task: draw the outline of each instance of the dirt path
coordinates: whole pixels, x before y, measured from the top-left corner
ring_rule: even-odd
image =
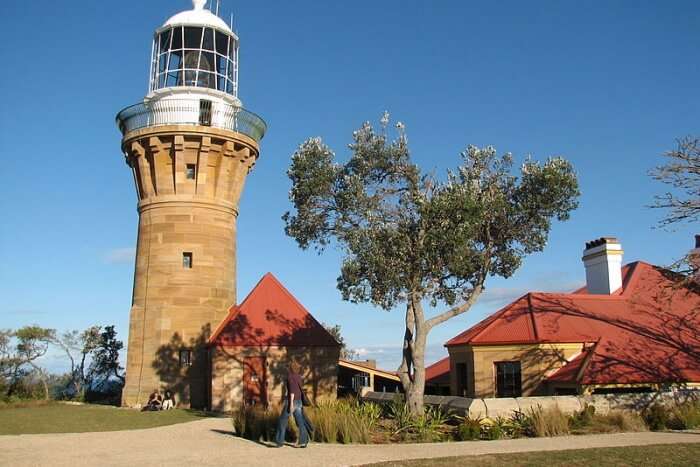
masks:
[[[91,433],[0,436],[0,466],[74,466],[78,465],[181,466],[306,466],[314,467],[356,465],[387,460],[532,451],[539,451],[654,444],[691,443],[700,442],[700,432],[688,433],[636,433],[549,438],[537,438],[495,441],[397,445],[334,445],[312,444],[306,450],[288,446],[276,449],[231,436],[229,419],[212,418],[187,423],[143,430]]]

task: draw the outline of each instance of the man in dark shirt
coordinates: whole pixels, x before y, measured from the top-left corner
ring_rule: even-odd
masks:
[[[299,431],[299,446],[303,448],[307,446],[308,442],[308,433],[306,429],[306,424],[304,420],[302,401],[303,381],[299,373],[300,369],[298,363],[291,361],[290,363],[285,385],[286,393],[281,415],[279,416],[276,437],[276,443],[277,447],[283,446],[289,416],[293,414]]]

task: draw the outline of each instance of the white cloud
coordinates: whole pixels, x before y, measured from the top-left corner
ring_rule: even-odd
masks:
[[[135,248],[131,247],[126,248],[118,248],[108,251],[104,258],[106,263],[112,264],[116,264],[133,263],[135,256]]]

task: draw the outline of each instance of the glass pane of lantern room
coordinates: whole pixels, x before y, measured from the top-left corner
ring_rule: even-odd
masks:
[[[197,86],[200,87],[210,88],[214,89],[216,83],[214,74],[200,71],[198,77],[198,81]]]
[[[212,51],[214,50],[214,37],[213,30],[210,28],[205,28],[204,31],[203,41],[202,45],[202,49]]]
[[[229,36],[221,32],[216,31],[216,52],[222,55],[227,55],[228,47]]]
[[[203,28],[199,27],[184,27],[184,44],[185,48],[194,49],[199,49],[201,45],[202,33]]]
[[[216,56],[216,60],[217,64],[216,67],[216,71],[220,74],[225,75],[226,73],[226,69],[227,61],[226,57],[217,54]]]
[[[200,57],[199,68],[201,70],[209,71],[211,72],[215,71],[215,54],[210,52],[202,52]]]
[[[177,27],[173,29],[172,41],[171,50],[175,50],[183,48],[182,47],[182,27]]]
[[[183,51],[181,50],[175,50],[170,53],[169,66],[168,65],[169,70],[176,70],[182,67],[181,65],[182,63],[182,55]]]
[[[166,30],[160,34],[159,41],[160,46],[159,49],[159,53],[167,52],[166,51],[170,49],[170,44],[171,30]]]
[[[195,51],[186,50],[185,53],[184,64],[184,68],[191,69],[197,69],[199,60],[199,51],[193,50]]]

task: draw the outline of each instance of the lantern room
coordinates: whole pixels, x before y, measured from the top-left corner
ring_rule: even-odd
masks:
[[[238,37],[224,21],[204,7],[206,0],[193,0],[193,9],[179,13],[170,18],[162,27],[156,30],[153,42],[149,91],[153,92],[160,89],[178,87],[201,88],[219,91],[236,98],[238,94],[238,64],[239,42]]]

